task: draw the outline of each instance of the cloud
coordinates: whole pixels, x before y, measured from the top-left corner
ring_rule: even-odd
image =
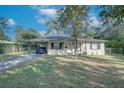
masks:
[[[45,25],[48,20],[48,19],[43,18],[45,19],[42,18],[38,18],[37,21],[39,23]]]
[[[44,25],[46,22],[54,19],[57,17],[57,10],[61,8],[63,8],[63,6],[61,7],[56,6],[52,5],[40,5],[42,6],[36,5],[31,6],[29,7],[35,10],[36,10],[36,16],[35,14],[36,20],[37,22]]]
[[[47,24],[45,23],[52,19],[54,19],[57,15],[56,11],[57,13],[57,9],[39,9],[38,11],[39,15],[37,19],[37,22],[44,25]]]
[[[57,8],[55,6],[49,5],[43,5],[39,6],[37,5],[34,5],[30,6],[31,8],[37,10],[38,14],[38,15],[42,16],[40,15],[44,15],[48,17],[55,17],[57,15],[56,11],[57,13]]]
[[[102,23],[96,15],[97,14],[91,13],[88,14],[88,19],[87,20],[89,24],[89,27],[101,27],[103,23]]]
[[[52,7],[49,5],[40,5],[42,6],[36,5],[31,5],[30,7],[33,9],[39,9],[37,10],[42,9],[46,9]]]
[[[14,19],[9,18],[7,24],[10,25],[15,25],[16,24],[14,20]]]
[[[38,33],[42,35],[46,33],[48,31],[38,31]]]
[[[47,31],[38,31],[38,32],[43,38],[45,36]]]
[[[38,10],[40,15],[45,15],[49,17],[55,17],[57,15],[56,11],[57,13],[57,9],[40,9]]]

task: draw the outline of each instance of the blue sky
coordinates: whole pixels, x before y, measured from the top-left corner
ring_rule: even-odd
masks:
[[[64,6],[60,5],[62,6],[17,6],[19,5],[13,6],[15,5],[7,6],[3,5],[3,7],[1,4],[0,9],[0,16],[3,16],[9,19],[11,29],[10,30],[8,33],[8,36],[12,38],[16,37],[15,36],[15,32],[14,31],[16,26],[23,26],[26,32],[29,28],[33,28],[35,29],[39,32],[42,32],[47,31],[47,26],[46,26],[43,24],[45,20],[49,20],[55,17],[56,15],[56,9],[60,8],[64,8]],[[91,13],[92,15],[90,16],[94,16],[90,19],[93,19],[96,24],[97,24],[99,23],[95,21],[97,21],[96,17],[97,19],[97,13],[98,15],[97,11],[96,11],[94,6],[93,5],[91,9]]]

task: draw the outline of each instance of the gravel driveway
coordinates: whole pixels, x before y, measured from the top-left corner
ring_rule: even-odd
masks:
[[[9,58],[8,60],[4,61],[0,61],[0,71],[3,70],[7,69],[8,68],[12,67],[18,64],[19,63],[27,62],[28,61],[32,60],[36,60],[40,58],[41,56],[42,55],[37,55],[31,54],[33,55],[22,55],[15,57]]]

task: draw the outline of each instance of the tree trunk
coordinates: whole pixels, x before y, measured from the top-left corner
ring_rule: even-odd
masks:
[[[28,41],[28,54],[30,54],[30,43]]]
[[[76,36],[75,38],[75,49],[74,47],[75,51],[75,55],[74,53],[75,56],[75,59],[77,59],[77,47],[78,41]]]

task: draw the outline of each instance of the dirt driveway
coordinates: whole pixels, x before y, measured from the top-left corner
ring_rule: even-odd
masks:
[[[0,61],[0,70],[4,70],[8,68],[12,67],[18,64],[19,63],[27,62],[28,61],[32,60],[36,60],[40,58],[42,56],[40,55],[33,54],[31,55],[22,55],[10,58],[5,61]]]

